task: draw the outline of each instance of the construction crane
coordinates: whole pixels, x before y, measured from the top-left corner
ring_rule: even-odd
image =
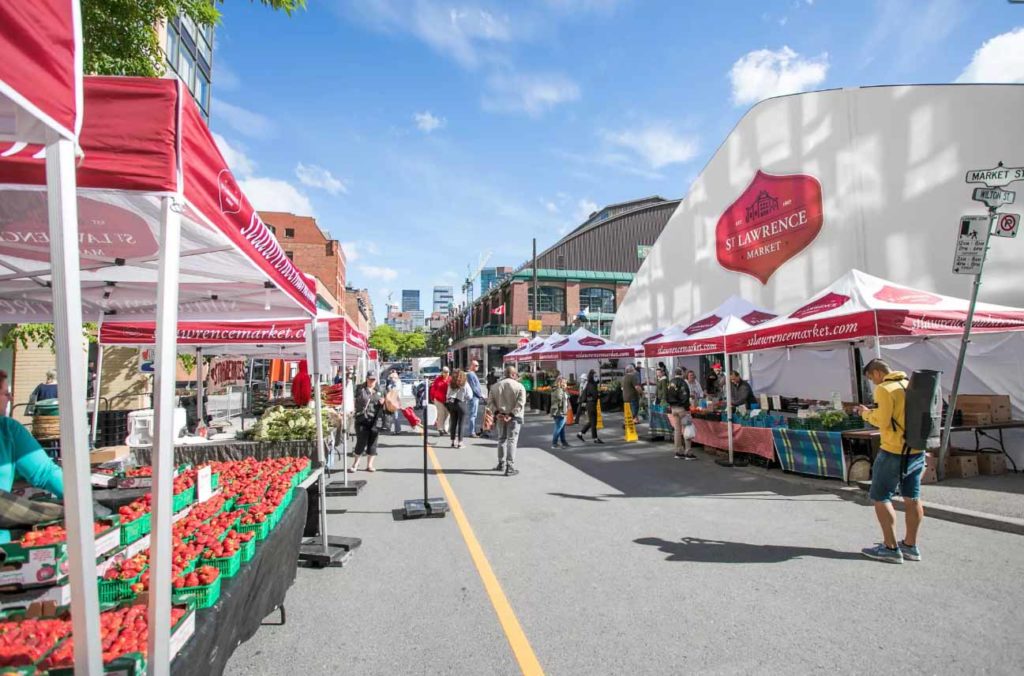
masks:
[[[479,276],[492,255],[492,251],[489,250],[479,255],[478,263],[475,271],[471,271],[471,266],[467,265],[467,276],[462,288],[465,298],[466,308],[470,305],[472,299],[470,295],[474,282]]]

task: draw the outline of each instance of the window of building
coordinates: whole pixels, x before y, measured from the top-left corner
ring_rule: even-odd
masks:
[[[615,294],[613,290],[595,287],[588,287],[580,289],[580,309],[590,312],[613,313],[616,311],[615,304]]]
[[[294,238],[295,234],[295,232],[293,228],[285,228],[285,232],[284,234],[285,238]]]
[[[180,49],[180,55],[178,71],[179,77],[183,80],[190,91],[194,91],[194,80],[195,64],[193,55],[186,49]]]
[[[559,254],[556,258],[556,269],[563,270],[565,269],[565,255]]]
[[[334,255],[334,251],[333,246],[333,242],[327,242],[325,245],[325,255],[329,257]]]
[[[167,27],[166,57],[168,62],[176,72],[177,69],[180,40],[177,30],[174,25],[169,23]]]
[[[276,227],[272,225],[268,224],[266,224],[266,227],[274,234],[276,234]]]
[[[290,260],[293,260],[293,252],[291,251],[285,251],[285,253],[286,257]]]
[[[542,286],[538,288],[539,312],[555,312],[559,313],[564,312],[565,304],[565,290],[558,287]],[[528,293],[528,311],[533,313],[533,294],[531,288]]]
[[[200,68],[196,73],[196,78],[195,97],[198,102],[203,113],[208,115],[209,107],[210,84],[209,78]]]

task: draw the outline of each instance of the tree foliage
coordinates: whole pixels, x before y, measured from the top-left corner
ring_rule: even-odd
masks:
[[[425,356],[426,352],[426,335],[421,331],[417,331],[410,333],[400,334],[399,357],[406,358]]]
[[[12,326],[0,341],[0,349],[11,349],[20,346],[23,350],[35,345],[46,347],[55,352],[55,334],[54,323],[26,323]],[[83,335],[89,343],[94,343],[98,340],[96,334],[97,328],[96,324],[87,323],[83,325]]]
[[[391,360],[398,356],[399,346],[401,338],[399,332],[391,326],[385,324],[381,324],[376,326],[369,336],[368,343],[370,347],[376,349],[380,354],[381,360]]]
[[[170,18],[183,14],[201,26],[217,25],[220,21],[219,5],[225,0],[101,0],[81,0],[84,49],[84,69],[86,73],[96,74],[158,77],[164,74],[164,58],[160,45],[157,27]],[[307,0],[250,0],[289,14],[306,7]]]

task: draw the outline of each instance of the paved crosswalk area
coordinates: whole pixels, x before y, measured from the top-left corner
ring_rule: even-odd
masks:
[[[577,444],[567,451],[548,451],[550,418],[531,415],[521,441],[518,477],[499,476],[494,442],[474,439],[458,450],[432,435],[438,460],[539,667],[547,674],[814,673],[1022,673],[1024,661],[1017,642],[1024,631],[1024,537],[927,519],[920,538],[925,561],[897,566],[865,560],[858,551],[879,538],[870,508],[809,487],[719,466],[703,455],[696,463],[673,460],[669,444]],[[288,624],[264,628],[234,654],[229,674],[522,674],[521,652],[513,649],[456,518],[396,522],[392,510],[422,493],[422,449],[418,437],[383,436],[376,474],[359,473],[369,484],[359,497],[328,498],[330,533],[363,537],[364,545],[345,569],[301,570],[287,600]],[[429,477],[430,491],[440,496],[437,476]]]

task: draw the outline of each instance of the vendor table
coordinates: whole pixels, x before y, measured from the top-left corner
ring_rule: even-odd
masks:
[[[760,456],[772,461],[775,457],[775,448],[772,430],[768,428],[758,428],[733,424],[734,452],[745,453]],[[696,429],[695,441],[704,446],[728,450],[728,425],[724,422],[694,418],[693,423]]]
[[[974,452],[998,452],[1006,456],[1015,472],[1019,471],[1012,457],[1007,453],[1002,432],[1007,429],[1024,429],[1024,421],[1015,420],[981,425],[967,425],[951,427],[951,432],[974,432],[975,446]],[[843,438],[852,441],[858,440],[875,442],[881,437],[878,429],[865,429],[843,432]],[[995,444],[983,447],[983,439]],[[877,443],[872,443],[873,448],[877,448]]]
[[[306,520],[307,500],[306,490],[295,490],[293,499],[277,526],[258,546],[256,556],[241,568],[236,576],[222,581],[221,597],[213,607],[197,611],[195,634],[185,645],[171,665],[172,674],[190,675],[200,674],[216,676],[222,674],[229,659],[238,645],[252,637],[258,630],[263,620],[276,609],[281,609],[282,624],[285,618],[284,609],[285,596],[296,576],[299,546]]]
[[[787,428],[771,428],[780,464],[783,470],[812,475],[846,480],[847,469],[843,447],[843,432],[837,431],[791,429]]]
[[[235,461],[250,457],[260,460],[275,457],[309,457],[316,467],[317,454],[316,441],[269,441],[227,440],[191,445],[180,445],[175,447],[174,463],[178,464],[187,462],[195,464],[210,461]],[[152,447],[132,447],[135,465],[150,465]]]

